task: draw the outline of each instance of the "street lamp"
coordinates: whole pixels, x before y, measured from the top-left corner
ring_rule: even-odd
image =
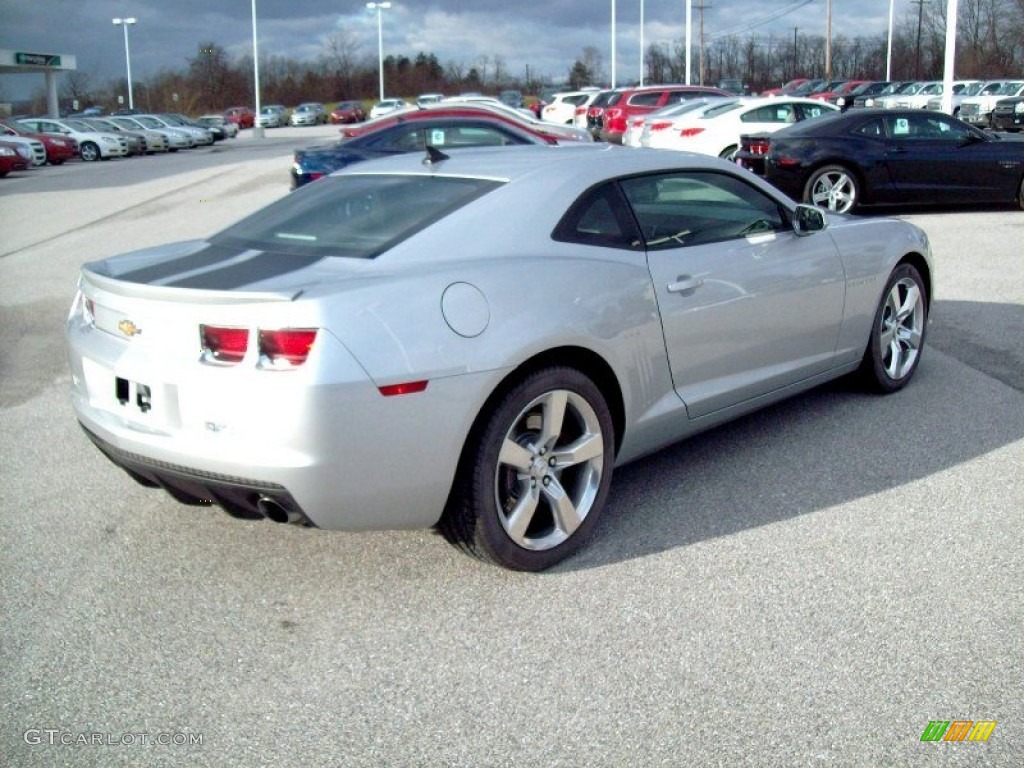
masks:
[[[378,19],[378,42],[379,64],[379,100],[383,101],[385,96],[384,83],[384,66],[383,47],[382,24],[382,11],[391,8],[392,2],[368,2],[366,7],[371,10],[376,10]]]
[[[130,56],[128,27],[137,23],[137,19],[132,16],[127,18],[114,18],[111,22],[115,25],[119,25],[123,26],[127,72],[128,92],[129,108],[134,110]]]

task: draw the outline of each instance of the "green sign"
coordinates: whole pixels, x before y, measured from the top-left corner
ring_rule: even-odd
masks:
[[[59,55],[21,52],[20,52],[15,52],[14,57],[17,64],[38,66],[57,67],[61,66],[61,59]]]

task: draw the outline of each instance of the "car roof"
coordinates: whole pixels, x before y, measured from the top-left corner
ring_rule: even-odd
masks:
[[[543,175],[544,184],[553,187],[568,183],[578,190],[611,178],[682,167],[710,170],[735,167],[722,160],[703,154],[625,147],[600,143],[561,145],[534,145],[494,148],[465,148],[453,153],[447,160],[424,164],[425,155],[417,152],[361,163],[342,170],[338,174],[422,174],[497,179],[512,182],[537,175]]]

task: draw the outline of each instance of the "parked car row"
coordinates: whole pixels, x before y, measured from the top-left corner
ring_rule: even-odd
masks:
[[[23,117],[0,122],[0,139],[6,147],[13,147],[14,156],[6,151],[1,153],[5,159],[0,167],[0,177],[14,170],[22,170],[19,158],[24,154],[29,166],[58,165],[76,157],[89,162],[147,154],[149,155],[211,145],[216,141],[237,136],[238,126],[223,114],[205,115],[195,121],[183,115],[170,113],[148,114],[134,112],[102,116],[85,116],[61,118],[41,117]]]

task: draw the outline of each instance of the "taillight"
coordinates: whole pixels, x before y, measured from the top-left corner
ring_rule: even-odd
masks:
[[[587,107],[583,106],[577,106],[575,110],[574,114],[578,116],[579,115],[585,115],[587,112]]]
[[[693,137],[703,132],[706,129],[699,127],[683,128],[679,133],[680,137],[686,138]]]
[[[775,160],[775,164],[780,167],[795,167],[800,165],[800,160],[796,158],[790,157],[777,157]]]
[[[279,368],[288,368],[302,365],[307,359],[317,334],[317,329],[292,329],[264,330],[260,329],[259,334],[259,349],[261,365]]]
[[[666,129],[672,127],[673,123],[666,121],[658,121],[650,124],[650,131],[658,131]]]
[[[769,145],[768,141],[761,140],[763,141],[754,141],[750,143],[748,150],[749,153],[755,155],[766,155],[768,151]]]
[[[200,325],[201,347],[201,358],[203,362],[224,365],[233,365],[239,363],[245,356],[248,344],[249,332],[248,328],[240,328],[205,325]]]

